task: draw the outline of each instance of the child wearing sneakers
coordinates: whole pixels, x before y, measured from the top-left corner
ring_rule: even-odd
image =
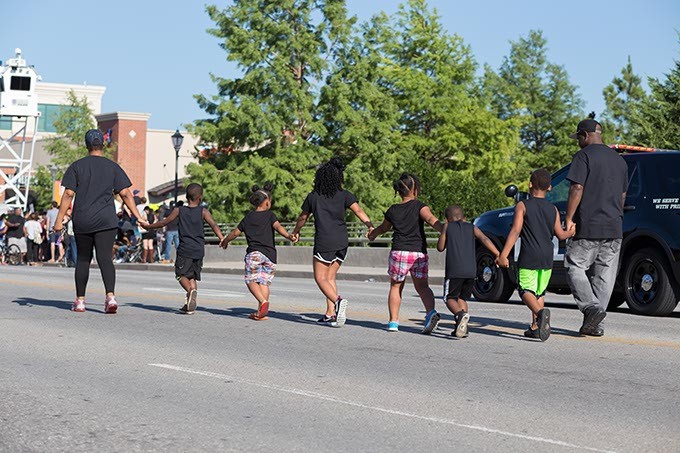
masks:
[[[467,300],[471,295],[476,275],[476,239],[497,258],[500,253],[491,240],[477,227],[466,221],[462,208],[457,205],[451,205],[445,210],[446,223],[438,241],[437,248],[439,252],[446,250],[444,296],[447,307],[455,316],[456,326],[451,335],[460,338],[467,337],[469,314]]]
[[[272,185],[268,183],[261,188],[256,185],[252,187],[252,193],[249,200],[255,209],[249,212],[241,221],[221,242],[221,246],[226,249],[229,243],[240,236],[241,232],[245,233],[248,246],[245,257],[245,280],[247,287],[258,303],[258,310],[248,316],[254,320],[266,320],[269,309],[270,286],[272,282],[276,268],[277,256],[274,240],[274,229],[286,239],[293,241],[293,236],[287,232],[279,222],[275,214],[271,210],[271,199]]]
[[[150,224],[140,218],[139,223],[146,230],[162,228],[173,220],[178,219],[179,245],[175,262],[175,277],[186,292],[185,304],[178,310],[184,314],[194,314],[197,303],[197,281],[201,281],[201,273],[205,248],[205,243],[203,225],[204,221],[208,224],[221,242],[223,238],[223,234],[215,222],[209,210],[201,205],[203,200],[203,190],[201,185],[192,182],[186,189],[188,205],[177,207],[161,221]]]
[[[316,322],[334,327],[341,327],[345,324],[348,301],[339,295],[336,279],[337,274],[347,255],[349,241],[345,218],[347,209],[351,210],[364,224],[372,232],[373,226],[369,218],[360,206],[355,195],[343,188],[345,166],[340,158],[335,157],[318,167],[315,174],[313,190],[306,197],[292,235],[297,242],[301,230],[311,214],[313,216],[315,229],[313,255],[313,269],[315,281],[326,298],[326,313]]]
[[[393,184],[394,189],[402,198],[401,203],[394,204],[386,211],[383,223],[367,235],[368,239],[372,241],[389,230],[393,230],[392,248],[389,256],[388,273],[391,279],[391,284],[388,298],[389,320],[387,331],[398,332],[401,297],[406,277],[410,273],[415,288],[421,299],[426,311],[425,323],[422,334],[430,334],[435,328],[441,316],[436,312],[434,295],[428,284],[429,260],[424,229],[424,224],[427,223],[438,231],[442,231],[443,226],[432,213],[429,207],[418,199],[420,192],[420,182],[416,176],[408,173],[403,173]]]
[[[532,312],[532,322],[529,329],[523,334],[527,337],[546,341],[550,335],[550,310],[544,307],[544,297],[551,275],[553,263],[553,235],[562,240],[572,237],[576,229],[566,231],[562,228],[560,216],[556,207],[544,198],[551,189],[551,174],[543,168],[532,172],[530,179],[530,198],[517,203],[514,214],[513,224],[505,245],[497,261],[498,266],[509,268],[509,254],[518,238],[522,238],[518,262],[518,290],[522,300]]]

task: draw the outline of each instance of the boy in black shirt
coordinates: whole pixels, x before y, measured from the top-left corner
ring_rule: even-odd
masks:
[[[294,237],[285,230],[278,220],[275,214],[270,210],[272,185],[268,183],[262,188],[256,185],[252,187],[252,193],[248,201],[256,208],[249,212],[226,238],[221,241],[221,246],[226,250],[228,243],[240,236],[241,232],[245,233],[248,245],[245,258],[245,282],[250,292],[258,300],[258,310],[248,316],[256,321],[268,319],[270,287],[276,269],[277,255],[274,240],[274,229],[285,238],[294,242]]]
[[[467,328],[469,320],[468,306],[466,299],[470,298],[476,275],[476,239],[497,257],[499,256],[499,251],[490,239],[477,227],[466,221],[462,208],[457,205],[451,205],[445,210],[446,222],[438,240],[437,249],[440,253],[446,249],[446,259],[444,293],[445,300],[447,307],[455,316],[456,326],[451,335],[460,338],[467,336]]]
[[[550,337],[550,310],[544,307],[544,296],[551,276],[553,261],[553,233],[560,241],[574,236],[575,229],[568,231],[563,230],[559,213],[556,207],[545,199],[546,193],[551,190],[551,175],[546,169],[539,169],[532,173],[529,184],[531,198],[518,202],[515,208],[513,225],[500,256],[497,260],[499,266],[509,268],[508,256],[517,239],[521,237],[521,246],[518,263],[518,289],[522,300],[532,312],[532,323],[525,336],[531,338],[538,338],[544,342]]]
[[[199,184],[193,183],[187,187],[186,193],[188,205],[177,207],[161,221],[150,224],[140,218],[139,223],[143,228],[148,230],[162,228],[177,218],[180,242],[175,263],[175,272],[177,280],[186,292],[186,302],[179,311],[185,314],[194,314],[197,303],[197,281],[201,280],[200,274],[202,269],[203,259],[205,252],[205,242],[203,228],[203,221],[207,222],[220,241],[224,240],[223,235],[208,209],[201,206],[203,198],[203,189]]]

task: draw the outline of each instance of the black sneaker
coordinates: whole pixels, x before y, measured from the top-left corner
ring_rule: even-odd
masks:
[[[550,320],[550,309],[544,308],[538,312],[537,317],[537,323],[539,336],[540,340],[544,342],[549,338],[551,333]]]
[[[584,336],[589,336],[600,337],[604,335],[604,330],[603,328],[598,326],[598,327],[593,328],[589,328],[587,329],[583,327],[580,329],[579,333]]]
[[[456,327],[452,335],[458,338],[465,338],[468,334],[468,324],[470,317],[468,313],[464,312],[459,316],[457,318],[456,323]]]
[[[540,339],[539,333],[539,329],[532,329],[530,328],[524,332],[524,336],[528,338],[531,338]]]
[[[319,324],[327,324],[332,322],[335,321],[335,317],[333,316],[329,317],[325,315],[315,322],[317,322]]]
[[[182,307],[178,309],[178,313],[179,312],[183,314],[187,314],[188,310],[188,307],[186,302]]]
[[[336,327],[341,327],[345,324],[346,320],[346,311],[348,303],[347,299],[338,299],[335,303],[335,310],[336,314],[335,319],[331,322],[331,326]]]
[[[579,332],[584,335],[589,335],[597,330],[600,324],[606,316],[606,311],[602,309],[597,307],[592,306],[584,309],[584,320]]]

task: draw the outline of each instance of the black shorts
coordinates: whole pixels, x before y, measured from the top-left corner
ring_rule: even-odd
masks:
[[[145,240],[152,240],[156,238],[156,233],[154,232],[144,232],[146,233],[142,233],[142,239]]]
[[[201,280],[201,274],[203,262],[203,259],[194,259],[181,256],[177,256],[175,262],[175,273],[178,280],[182,277],[199,281]]]
[[[338,261],[341,263],[344,263],[349,248],[345,248],[340,250],[334,251],[320,252],[315,249],[313,251],[313,257],[319,261],[328,264]]]
[[[444,294],[445,300],[452,299],[456,300],[459,299],[468,300],[471,295],[475,280],[474,278],[454,278],[450,279],[445,279],[444,286]]]

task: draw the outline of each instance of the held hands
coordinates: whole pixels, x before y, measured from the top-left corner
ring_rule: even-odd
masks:
[[[572,221],[574,220],[566,220],[565,223],[565,231],[570,232],[572,236],[575,235],[576,229],[576,224]]]
[[[509,264],[509,260],[507,256],[502,256],[502,255],[496,258],[496,263],[499,267],[504,268],[509,268],[510,262]]]
[[[288,239],[293,243],[297,243],[299,240],[299,233],[297,234],[290,234],[288,235]]]
[[[143,228],[147,230],[149,230],[149,227],[150,225],[147,220],[139,218],[137,221],[138,224]]]
[[[375,228],[373,227],[369,227],[366,233],[365,237],[370,241],[376,240],[375,239],[377,235],[375,234],[373,234],[375,230]]]
[[[222,239],[220,243],[220,247],[224,249],[227,249],[228,246],[228,242],[226,237]]]

